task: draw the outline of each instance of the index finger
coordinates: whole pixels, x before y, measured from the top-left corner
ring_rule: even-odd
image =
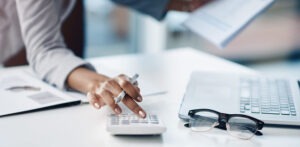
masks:
[[[141,118],[145,118],[146,117],[146,113],[145,112],[132,98],[127,95],[123,98],[122,102],[133,112],[137,115],[141,117]]]
[[[116,79],[119,84],[121,87],[126,93],[127,94],[134,99],[139,102],[143,101],[142,100],[142,97],[140,93],[140,90],[135,86],[131,83],[129,81],[127,77],[123,75],[120,76]]]

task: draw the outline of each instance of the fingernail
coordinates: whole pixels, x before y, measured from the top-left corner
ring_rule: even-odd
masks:
[[[138,101],[142,101],[143,100],[141,96],[138,96],[137,99]]]
[[[118,107],[114,109],[117,114],[120,114],[121,112],[120,107],[119,109]]]
[[[144,112],[141,110],[138,112],[141,117],[144,118],[145,118],[146,115],[145,112]]]
[[[98,103],[94,103],[94,106],[98,109],[100,109],[100,105]]]

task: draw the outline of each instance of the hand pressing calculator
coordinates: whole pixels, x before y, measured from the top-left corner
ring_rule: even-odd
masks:
[[[141,118],[140,118],[134,114],[122,114],[118,115],[114,114],[110,114],[107,120],[107,131],[114,135],[157,135],[161,134],[166,131],[166,128],[162,122],[158,119],[157,115],[152,114],[148,114],[146,118],[145,119]]]

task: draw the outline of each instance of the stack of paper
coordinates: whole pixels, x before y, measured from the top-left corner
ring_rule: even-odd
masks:
[[[194,12],[192,14],[184,24],[188,28],[192,31],[208,40],[213,43],[217,46],[223,48],[238,34],[255,18],[270,6],[275,0],[215,0],[200,8]]]

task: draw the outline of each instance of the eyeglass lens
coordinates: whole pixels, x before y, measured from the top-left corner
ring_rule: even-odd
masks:
[[[214,113],[208,112],[206,112],[202,111],[204,112],[199,112],[195,114],[193,119],[190,119],[190,126],[193,131],[208,131],[217,125],[218,121],[218,115]]]
[[[257,127],[256,122],[250,119],[242,117],[231,117],[228,121],[227,125],[227,129],[229,133],[233,136],[244,139],[249,139],[254,136],[254,135],[257,131]]]
[[[256,122],[250,119],[242,117],[231,117],[228,121],[226,125],[227,130],[232,136],[237,137],[243,139],[249,139],[254,136],[254,135],[257,131],[257,129]],[[197,131],[202,132],[211,130],[213,128],[219,124],[218,122],[218,118],[219,116],[215,113],[204,111],[203,111],[195,113],[192,119],[189,120],[190,127],[193,131]]]

